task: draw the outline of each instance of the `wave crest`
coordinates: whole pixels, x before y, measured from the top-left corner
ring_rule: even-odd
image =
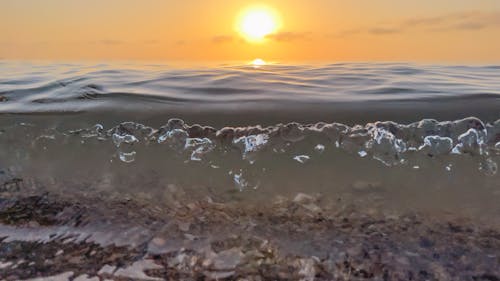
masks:
[[[321,122],[312,124],[289,123],[266,127],[256,126],[215,128],[198,124],[190,125],[179,119],[171,119],[163,126],[156,128],[133,122],[124,122],[106,130],[100,123],[88,128],[58,133],[54,131],[50,135],[46,132],[33,139],[35,143],[49,135],[53,141],[63,138],[95,139],[102,142],[112,142],[123,162],[132,163],[137,155],[135,149],[140,146],[146,148],[165,146],[177,154],[186,155],[185,161],[193,161],[211,163],[212,153],[222,157],[230,151],[237,151],[241,160],[255,163],[265,154],[281,154],[291,151],[302,151],[302,154],[293,155],[289,161],[308,162],[296,159],[312,159],[322,156],[316,155],[319,147],[321,151],[332,149],[337,149],[364,157],[371,157],[387,166],[412,165],[414,157],[438,158],[446,160],[459,156],[470,156],[478,160],[478,167],[487,174],[494,175],[497,171],[497,164],[494,158],[500,153],[500,120],[485,124],[479,118],[470,117],[460,120],[440,122],[432,119],[426,119],[410,124],[400,124],[390,121],[369,123],[365,125],[348,126],[340,123],[327,123]]]

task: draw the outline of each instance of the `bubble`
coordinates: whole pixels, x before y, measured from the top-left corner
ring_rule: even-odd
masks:
[[[107,131],[107,136],[111,136],[115,134],[119,136],[125,136],[130,135],[137,139],[138,138],[146,140],[149,140],[152,136],[155,131],[153,128],[144,125],[139,123],[131,122],[124,122],[118,125],[119,126],[114,127]]]
[[[401,163],[401,156],[400,154],[406,151],[406,143],[400,139],[396,138],[392,133],[383,128],[374,127],[376,128],[370,128],[369,132],[373,138],[365,143],[365,147],[371,150],[374,159],[379,161],[388,166],[389,166]]]
[[[418,150],[426,153],[431,156],[443,155],[448,154],[450,153],[453,147],[453,142],[452,138],[433,135],[432,136],[428,136],[424,138],[424,145],[420,146]]]
[[[285,125],[281,125],[278,130],[281,137],[283,139],[287,141],[293,142],[297,142],[303,140],[305,137],[304,132],[304,128],[303,126],[299,124],[294,122],[295,123],[290,123]]]
[[[314,149],[315,151],[319,153],[323,153],[325,150],[325,146],[321,144],[317,144]]]
[[[446,171],[450,172],[452,169],[453,165],[451,164],[449,164],[445,166]]]
[[[473,154],[482,155],[483,151],[482,147],[484,143],[483,139],[480,135],[480,133],[475,129],[470,128],[466,133],[464,133],[458,137],[458,143],[453,149],[453,153],[456,154],[466,153]]]
[[[201,146],[208,146],[212,145],[212,141],[210,139],[206,138],[187,138],[185,142],[185,144],[184,148],[187,149],[193,148]]]
[[[259,185],[259,183],[254,184],[243,175],[243,171],[240,169],[237,174],[236,172],[230,171],[229,174],[233,176],[233,180],[236,186],[239,190],[239,191],[243,191],[244,189],[249,188],[257,189]]]
[[[485,174],[489,176],[491,176],[495,175],[498,171],[498,167],[497,163],[490,158],[486,158],[488,159],[484,159],[480,164],[479,170],[483,172]]]
[[[310,160],[310,156],[306,155],[297,155],[299,156],[294,156],[293,159],[300,163],[304,164],[305,163],[309,161]]]
[[[209,152],[210,150],[209,148],[202,146],[199,147],[192,151],[190,158],[191,161],[202,161],[202,158],[204,154]]]
[[[88,129],[86,129],[81,132],[81,136],[84,138],[90,138],[102,136],[104,129],[103,125],[99,124],[95,124],[94,126]]]
[[[135,151],[129,152],[124,152],[120,151],[119,153],[119,157],[121,161],[127,163],[131,163],[135,161],[136,152]]]
[[[185,146],[184,149],[190,151],[188,150],[192,150],[190,157],[191,162],[192,161],[202,161],[202,157],[213,150],[215,146],[211,140],[207,138],[187,138],[185,142]]]
[[[180,150],[185,148],[188,136],[187,132],[181,129],[174,129],[169,131],[168,131],[158,137],[157,141],[159,144],[166,143],[173,149],[176,150]]]
[[[116,147],[120,147],[122,143],[131,144],[138,142],[140,141],[133,135],[120,135],[115,133],[115,134],[112,135],[113,144],[114,143]]]
[[[253,135],[241,137],[233,141],[234,144],[238,145],[243,146],[243,159],[248,159],[252,152],[256,152],[263,148],[267,143],[270,137],[266,134],[259,134],[257,135]],[[252,161],[254,160],[250,159],[248,160]]]

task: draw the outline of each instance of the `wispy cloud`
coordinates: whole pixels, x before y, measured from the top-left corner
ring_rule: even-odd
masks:
[[[391,28],[379,27],[375,27],[377,28],[372,28],[367,30],[368,33],[377,35],[392,34],[401,32],[403,30],[396,28]]]
[[[346,37],[356,35],[366,31],[360,28],[355,28],[357,29],[346,29],[341,31],[336,34],[334,34],[326,35],[329,37]]]
[[[108,39],[103,39],[96,42],[97,43],[107,45],[118,45],[125,44],[125,42],[120,40]]]
[[[454,30],[463,31],[472,31],[479,30],[487,28],[496,27],[500,27],[500,12],[463,12],[465,13],[453,14],[444,16],[438,19],[440,20],[439,24],[432,24],[432,22],[426,22],[425,27],[430,31],[434,31],[438,32],[443,31],[450,31]]]
[[[309,40],[310,38],[311,32],[299,32],[283,31],[285,32],[281,32],[272,34],[266,36],[267,39],[270,39],[281,42],[288,42],[300,40]]]
[[[212,42],[217,44],[228,43],[233,41],[234,40],[233,36],[227,35],[216,35],[218,36],[213,36],[211,39]]]
[[[175,42],[174,45],[181,46],[186,45],[187,43],[187,41],[185,40],[179,40]]]
[[[471,30],[476,30],[486,28],[488,25],[485,24],[480,22],[476,22],[470,21],[472,22],[463,22],[455,25],[450,28],[454,29]]]
[[[159,43],[159,41],[157,40],[144,40],[143,43],[149,45],[154,45]]]
[[[446,20],[445,16],[435,16],[433,17],[425,17],[413,18],[405,20],[401,23],[401,26],[406,27],[426,26],[431,25],[437,25],[442,23]]]
[[[384,35],[407,32],[417,30],[421,30],[433,32],[454,31],[473,31],[493,27],[500,27],[500,11],[489,12],[470,11],[465,12],[428,17],[419,17],[406,19],[378,26],[366,28],[359,28],[343,30],[337,34],[337,37],[345,37],[359,34]]]

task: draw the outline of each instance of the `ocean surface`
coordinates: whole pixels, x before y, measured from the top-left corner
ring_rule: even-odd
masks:
[[[412,194],[407,200],[418,201],[414,192],[431,187],[430,194],[448,193],[456,194],[438,205],[454,202],[457,206],[476,200],[482,205],[490,201],[497,211],[499,186],[498,165],[500,145],[500,66],[423,65],[399,63],[345,63],[322,65],[297,65],[275,64],[260,66],[244,64],[224,64],[202,67],[128,63],[101,64],[61,63],[37,63],[0,61],[0,139],[3,170],[21,171],[36,181],[73,179],[73,185],[111,180],[124,181],[132,190],[137,186],[146,192],[160,189],[164,185],[153,181],[181,182],[185,186],[210,185],[217,190],[260,190],[248,193],[265,194],[279,190],[326,191],[334,194],[353,185],[391,186],[401,194]],[[428,193],[421,191],[422,201],[429,204]],[[144,181],[145,176],[154,182],[149,187]]]
[[[35,63],[0,61],[0,94],[2,98],[0,113],[37,114],[88,114],[90,119],[99,113],[106,112],[106,116],[116,115],[119,121],[145,120],[157,126],[165,123],[165,118],[181,118],[189,123],[216,126],[270,125],[289,122],[311,123],[316,122],[339,122],[351,125],[377,121],[389,121],[408,123],[430,118],[442,121],[450,121],[472,116],[487,122],[497,121],[500,90],[500,66],[423,65],[399,63],[345,63],[322,65],[297,65],[275,64],[258,67],[246,64],[223,64],[203,67],[156,64],[123,64]],[[96,120],[104,124],[107,120],[100,120]]]
[[[205,200],[265,209],[283,198],[290,198],[310,211],[320,207],[308,202],[320,197],[324,204],[344,210],[350,206],[367,213],[380,212],[396,213],[423,212],[433,218],[450,215],[475,221],[493,227],[500,227],[500,66],[429,65],[402,63],[351,63],[290,65],[277,63],[260,66],[232,63],[207,66],[183,66],[163,64],[116,63],[44,63],[0,61],[0,193],[4,199],[51,195],[63,200],[87,202],[90,209],[104,209],[95,214],[89,213],[85,229],[57,228],[41,229],[28,225],[28,229],[0,225],[0,232],[14,240],[30,232],[34,241],[50,241],[50,232],[79,238],[94,232],[94,242],[138,245],[156,235],[163,228],[145,221],[145,217],[111,223],[125,207],[111,202],[141,202],[142,206],[172,208],[190,200]],[[0,200],[0,207],[11,206]],[[130,234],[122,229],[135,229]]]

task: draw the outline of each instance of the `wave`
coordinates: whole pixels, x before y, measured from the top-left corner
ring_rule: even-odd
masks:
[[[272,152],[278,152],[291,144],[296,145],[308,138],[318,142],[322,142],[350,152],[354,152],[364,157],[370,156],[388,166],[406,164],[406,155],[413,154],[424,154],[430,157],[453,155],[467,155],[481,157],[487,157],[495,154],[500,147],[500,120],[490,124],[484,124],[481,120],[472,117],[460,120],[441,122],[431,119],[427,119],[407,125],[399,124],[391,121],[370,123],[363,126],[357,125],[352,127],[338,123],[320,123],[305,125],[297,123],[280,124],[268,127],[257,126],[241,127],[226,127],[218,130],[210,126],[194,125],[189,125],[180,119],[170,119],[167,124],[157,129],[133,122],[125,122],[107,130],[98,124],[91,128],[66,132],[70,135],[79,135],[84,138],[97,138],[101,140],[112,140],[117,148],[141,142],[147,145],[152,142],[168,145],[176,150],[190,151],[190,160],[200,161],[202,155],[214,151],[216,147],[223,150],[231,148],[238,148],[242,153],[242,159],[249,159],[251,154],[272,146]],[[324,150],[324,144],[318,144],[314,149]],[[487,172],[495,173],[496,169]],[[491,163],[492,167],[497,165]]]
[[[414,115],[432,106],[435,112],[448,107],[456,108],[453,119],[464,118],[460,114],[466,102],[475,102],[467,110],[467,114],[491,121],[492,107],[500,105],[500,78],[494,66],[447,66],[394,63],[350,63],[326,65],[269,65],[258,68],[247,65],[224,65],[216,67],[180,68],[164,66],[105,64],[96,65],[86,64],[25,64],[17,62],[0,64],[0,71],[7,74],[0,79],[0,113],[62,112],[77,111],[101,111],[105,108],[124,108],[142,111],[152,108],[159,110],[172,109],[167,105],[183,103],[188,111],[206,110],[207,106],[217,104],[217,111],[230,110],[227,104],[254,109],[264,106],[271,106],[280,112],[286,110],[280,105],[314,105],[316,110],[327,112],[341,111],[343,103],[351,103],[360,106],[367,111],[378,108],[372,103],[387,104],[385,111],[395,111],[394,102],[407,107]],[[430,116],[436,118],[451,119],[447,116]],[[376,115],[371,120],[381,120]]]
[[[1,151],[3,162],[29,169],[35,169],[33,173],[37,176],[57,174],[62,171],[73,176],[76,170],[93,170],[87,166],[101,167],[93,172],[100,176],[105,173],[105,166],[115,159],[130,167],[139,174],[141,170],[160,170],[170,166],[172,171],[185,169],[185,174],[204,173],[206,169],[219,171],[216,177],[224,178],[228,175],[240,190],[257,186],[264,173],[271,174],[284,172],[292,165],[303,166],[301,173],[309,174],[336,169],[346,169],[356,179],[358,173],[367,174],[383,167],[395,168],[400,167],[410,170],[438,169],[438,174],[445,175],[455,169],[464,171],[462,177],[476,169],[481,176],[497,177],[500,148],[500,120],[486,124],[477,118],[472,117],[459,120],[439,122],[432,119],[426,119],[410,124],[401,124],[390,121],[350,126],[339,123],[320,123],[308,124],[292,123],[269,126],[253,126],[216,128],[197,124],[190,125],[179,119],[171,119],[164,125],[156,128],[134,122],[124,122],[110,128],[97,124],[89,128],[62,131],[57,128],[41,128],[35,125],[23,123],[3,128],[0,137],[0,146],[10,148]],[[372,159],[379,167],[367,165],[364,159]],[[51,168],[49,173],[39,171]],[[124,166],[119,169],[131,170]],[[174,173],[172,177],[182,177]],[[74,169],[68,172],[70,165]]]

